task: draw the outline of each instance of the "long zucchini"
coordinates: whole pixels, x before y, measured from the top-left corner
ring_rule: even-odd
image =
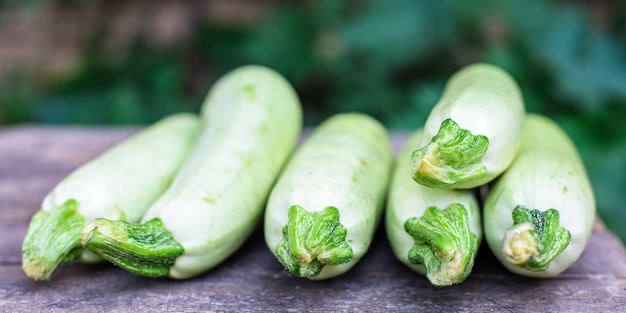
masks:
[[[422,140],[415,148],[420,148],[413,152],[412,157],[415,163],[412,172],[413,178],[416,182],[432,188],[473,188],[488,183],[506,170],[517,154],[521,141],[522,125],[526,114],[519,87],[510,75],[498,67],[487,64],[473,64],[460,70],[449,79],[442,97],[432,110],[427,119]]]
[[[54,270],[61,264],[78,259],[85,262],[95,262],[101,259],[81,247],[81,232],[86,222],[90,222],[97,218],[109,218],[136,222],[140,220],[146,211],[170,184],[174,176],[186,157],[196,137],[199,127],[199,120],[196,115],[181,113],[165,118],[112,148],[98,157],[81,166],[60,182],[43,200],[40,211],[33,216],[23,243],[23,270],[28,276],[38,280],[48,279]]]
[[[292,158],[273,189],[266,208],[264,229],[266,244],[287,270],[295,276],[318,280],[329,278],[345,273],[359,261],[367,252],[382,214],[383,201],[390,172],[392,149],[386,130],[379,122],[362,113],[344,113],[333,116],[320,124]]]
[[[529,114],[525,121],[522,147],[520,153],[511,166],[495,183],[489,192],[485,201],[484,212],[485,238],[491,250],[506,268],[517,274],[533,277],[552,277],[564,271],[577,260],[583,251],[591,234],[595,216],[595,200],[593,190],[581,159],[575,146],[564,131],[549,118],[535,114]]]

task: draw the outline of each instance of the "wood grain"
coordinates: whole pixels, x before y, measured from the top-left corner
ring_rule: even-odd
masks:
[[[41,127],[27,125],[0,129],[0,312],[127,312],[276,311],[316,311],[379,312],[402,311],[437,312],[540,312],[618,312],[626,309],[626,252],[621,242],[598,222],[586,250],[578,261],[564,273],[553,279],[529,279],[509,273],[493,257],[484,243],[481,248],[474,270],[465,283],[445,288],[433,288],[425,278],[407,269],[393,257],[383,230],[379,229],[369,253],[348,274],[326,281],[316,282],[295,278],[285,272],[266,247],[259,227],[241,249],[214,270],[189,280],[153,279],[136,276],[108,264],[95,265],[71,264],[58,268],[50,281],[36,282],[25,276],[21,269],[21,243],[31,217],[38,210],[41,199],[61,179],[78,166],[134,132],[136,128]],[[394,134],[394,143],[397,149],[406,136]]]

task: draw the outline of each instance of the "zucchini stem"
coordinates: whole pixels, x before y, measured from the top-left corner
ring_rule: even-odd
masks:
[[[522,205],[518,205],[513,210],[512,215],[514,223],[512,227],[505,233],[502,248],[505,256],[509,263],[533,271],[538,272],[545,271],[553,260],[568,246],[571,236],[570,232],[566,229],[559,226],[559,212],[554,209],[549,209],[544,212],[534,209],[531,210]]]
[[[458,203],[454,203],[441,210],[434,206],[428,208],[420,218],[414,217],[408,219],[404,225],[406,232],[414,238],[415,243],[408,253],[408,258],[411,263],[425,265],[428,280],[435,286],[446,286],[461,283],[470,274],[478,248],[478,240],[476,235],[470,230],[468,213],[464,206]]]
[[[95,220],[84,227],[81,240],[84,247],[110,262],[138,275],[153,277],[167,276],[170,268],[175,262],[177,257],[183,254],[184,250],[183,246],[174,239],[172,234],[165,227],[161,219],[155,218],[141,224],[136,224],[118,220],[99,219]]]
[[[449,188],[454,184],[485,177],[487,170],[481,159],[486,153],[489,143],[488,137],[482,135],[473,135],[470,131],[460,128],[456,122],[449,118],[443,121],[438,132],[427,145],[413,152],[411,157],[415,163],[412,176],[415,181],[423,185],[434,188]]]
[[[78,203],[75,199],[70,199],[60,206],[56,207],[49,211],[41,210],[33,216],[22,246],[23,260],[22,267],[27,276],[37,280],[48,280],[55,269],[62,264],[78,259],[81,255],[83,250],[80,243],[80,237],[81,231],[85,223],[85,219],[78,211]]]
[[[349,262],[353,256],[352,248],[346,241],[347,229],[339,222],[339,212],[337,208],[330,206],[319,212],[309,212],[300,206],[294,205],[288,211],[288,224],[283,227],[283,238],[278,244],[276,251],[279,260],[289,272],[298,277],[313,277],[318,275],[325,265],[335,265]]]

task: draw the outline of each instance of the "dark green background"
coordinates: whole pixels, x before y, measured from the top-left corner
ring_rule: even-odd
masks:
[[[393,130],[411,130],[421,126],[440,95],[446,79],[462,66],[479,61],[494,63],[509,71],[520,84],[528,111],[546,114],[556,120],[571,136],[579,148],[594,186],[600,216],[622,239],[626,240],[626,157],[626,11],[622,1],[411,1],[261,1],[233,1],[241,6],[230,11],[237,13],[251,8],[253,17],[243,20],[224,18],[195,18],[185,37],[170,44],[156,44],[149,39],[152,30],[143,30],[119,51],[106,50],[106,39],[112,35],[106,23],[91,25],[85,40],[80,41],[79,54],[71,71],[41,79],[36,69],[16,67],[0,79],[0,124],[33,123],[64,124],[144,124],[174,112],[197,111],[211,84],[222,74],[240,65],[254,63],[270,66],[284,75],[293,83],[302,99],[306,125],[312,126],[334,113],[355,110],[371,114]],[[52,8],[77,12],[99,10],[110,13],[112,7],[128,5],[122,1],[9,1],[0,2],[3,12],[24,12],[34,15]],[[143,1],[144,7],[157,6],[162,2]],[[197,2],[191,1],[185,6],[198,6]],[[0,28],[4,21],[0,13]]]

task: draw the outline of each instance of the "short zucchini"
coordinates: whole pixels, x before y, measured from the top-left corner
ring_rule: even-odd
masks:
[[[318,280],[329,278],[345,273],[359,261],[367,252],[382,214],[382,208],[392,160],[392,147],[386,130],[379,122],[362,113],[342,113],[328,119],[319,125],[293,156],[272,191],[266,208],[264,229],[266,242],[269,248],[288,271],[295,276]]]
[[[386,232],[394,254],[403,263],[415,271],[426,276],[434,286],[446,286],[460,283],[465,280],[470,273],[482,238],[480,208],[473,190],[451,189],[436,189],[423,186],[412,180],[410,175],[412,164],[410,157],[414,146],[421,141],[423,130],[417,130],[410,135],[398,155],[388,193],[385,221]]]
[[[537,114],[529,114],[525,120],[523,142],[519,155],[508,170],[497,180],[488,193],[484,207],[484,223],[486,240],[491,250],[506,268],[517,274],[533,277],[551,277],[559,274],[576,261],[583,251],[591,234],[595,216],[595,197],[583,164],[576,148],[565,132],[558,125],[548,118]]]
[[[232,71],[217,81],[209,93],[202,107],[203,127],[201,134],[189,157],[175,178],[171,186],[150,208],[144,217],[142,224],[136,224],[100,219],[86,226],[83,232],[82,242],[90,250],[110,261],[136,274],[153,277],[166,276],[178,279],[186,279],[206,271],[219,264],[239,248],[255,228],[262,214],[267,197],[281,169],[295,147],[301,130],[302,114],[299,99],[290,84],[275,71],[260,66],[245,66]]]
[[[412,155],[414,161],[413,178],[416,182],[432,188],[473,188],[488,183],[503,172],[510,164],[516,155],[521,141],[522,125],[524,120],[525,110],[520,91],[516,83],[510,75],[497,67],[486,64],[475,64],[462,69],[451,77],[447,84],[442,97],[432,110],[425,124],[423,138]]]
[[[165,118],[112,148],[98,157],[81,166],[60,182],[43,200],[40,211],[33,216],[23,243],[23,269],[28,276],[38,280],[48,279],[54,270],[61,264],[78,259],[85,262],[95,262],[101,259],[83,249],[81,245],[81,232],[86,222],[90,222],[97,218],[119,219],[134,222],[139,221],[150,206],[165,190],[170,184],[175,174],[187,156],[199,130],[199,119],[195,114],[181,113]]]

